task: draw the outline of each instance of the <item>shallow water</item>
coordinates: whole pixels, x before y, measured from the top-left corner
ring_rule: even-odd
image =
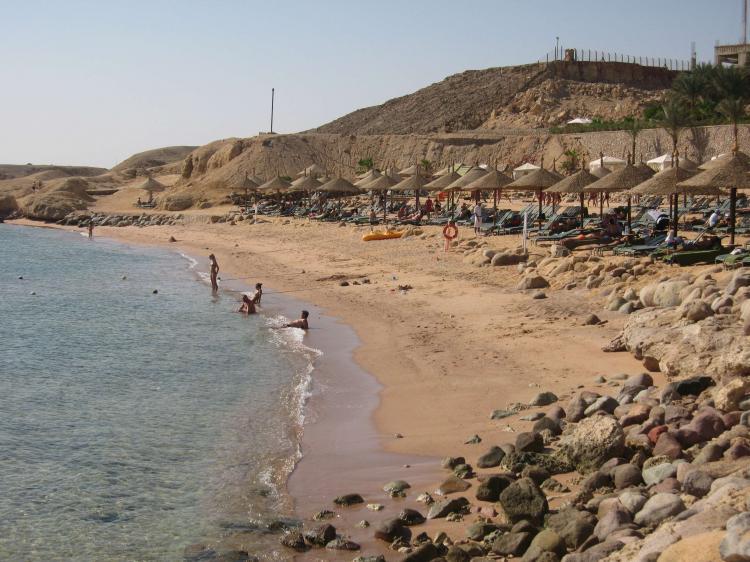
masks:
[[[78,234],[0,224],[0,525],[0,559],[47,560],[179,560],[186,545],[215,540],[238,529],[257,534],[256,552],[264,559],[275,559],[276,539],[261,532],[268,520],[293,513],[283,487],[298,455],[304,401],[315,352],[304,347],[293,330],[269,331],[273,313],[249,318],[235,313],[237,296],[225,292],[214,298],[189,259],[165,250],[135,248],[99,239],[89,241]]]

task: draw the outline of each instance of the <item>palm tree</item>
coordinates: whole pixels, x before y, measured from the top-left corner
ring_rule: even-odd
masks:
[[[358,162],[358,166],[360,171],[366,172],[370,170],[374,167],[374,162],[372,158],[368,157],[369,158],[364,158],[359,160]]]
[[[718,95],[718,99],[721,100],[728,98],[734,98],[741,99],[750,97],[750,80],[747,72],[744,68],[736,66],[728,67],[719,66],[715,67],[713,84]]]
[[[433,163],[429,160],[427,159],[423,159],[419,162],[424,171],[424,175],[429,178],[432,174]]]
[[[717,106],[717,111],[731,122],[733,126],[734,150],[738,150],[738,124],[745,116],[745,106],[746,104],[744,99],[733,97],[729,97],[722,100]]]
[[[673,81],[672,90],[682,97],[687,103],[691,116],[695,117],[696,109],[699,101],[706,91],[706,74],[703,72],[694,72],[682,73]]]
[[[641,132],[643,128],[643,122],[636,118],[631,116],[625,119],[626,126],[625,129],[631,138],[632,149],[631,152],[634,165],[635,164],[636,158],[636,144],[637,138]]]
[[[660,127],[665,130],[672,140],[673,150],[673,158],[677,151],[677,146],[680,135],[684,128],[689,125],[690,121],[688,112],[686,106],[679,96],[672,95],[667,97],[662,105],[663,117],[659,122]]]

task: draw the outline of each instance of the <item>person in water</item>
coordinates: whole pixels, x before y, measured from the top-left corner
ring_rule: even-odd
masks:
[[[308,319],[309,313],[307,310],[302,310],[300,319],[288,323],[283,327],[292,328],[299,328],[305,330],[309,329]]]
[[[89,239],[93,239],[93,235],[94,225],[93,221],[90,220],[88,224],[88,237]]]
[[[214,254],[209,254],[210,266],[210,277],[212,289],[213,293],[218,291],[218,276],[220,269]]]
[[[246,314],[255,314],[256,312],[255,304],[253,300],[245,294],[243,294],[242,299],[242,303],[238,311],[238,312]]]
[[[252,298],[252,302],[256,305],[260,305],[261,304],[262,294],[263,294],[262,287],[262,283],[256,283],[255,288],[255,292]]]

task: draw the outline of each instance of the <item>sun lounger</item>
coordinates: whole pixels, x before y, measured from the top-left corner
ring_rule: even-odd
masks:
[[[716,258],[720,255],[726,253],[726,248],[721,247],[717,248],[700,250],[692,250],[680,251],[672,253],[664,253],[656,257],[671,265],[678,265],[682,266],[714,263]]]

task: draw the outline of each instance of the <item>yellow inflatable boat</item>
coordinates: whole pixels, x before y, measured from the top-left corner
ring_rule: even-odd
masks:
[[[385,231],[374,231],[362,236],[363,241],[385,240],[399,238],[403,235],[404,231],[398,231],[389,230]]]

